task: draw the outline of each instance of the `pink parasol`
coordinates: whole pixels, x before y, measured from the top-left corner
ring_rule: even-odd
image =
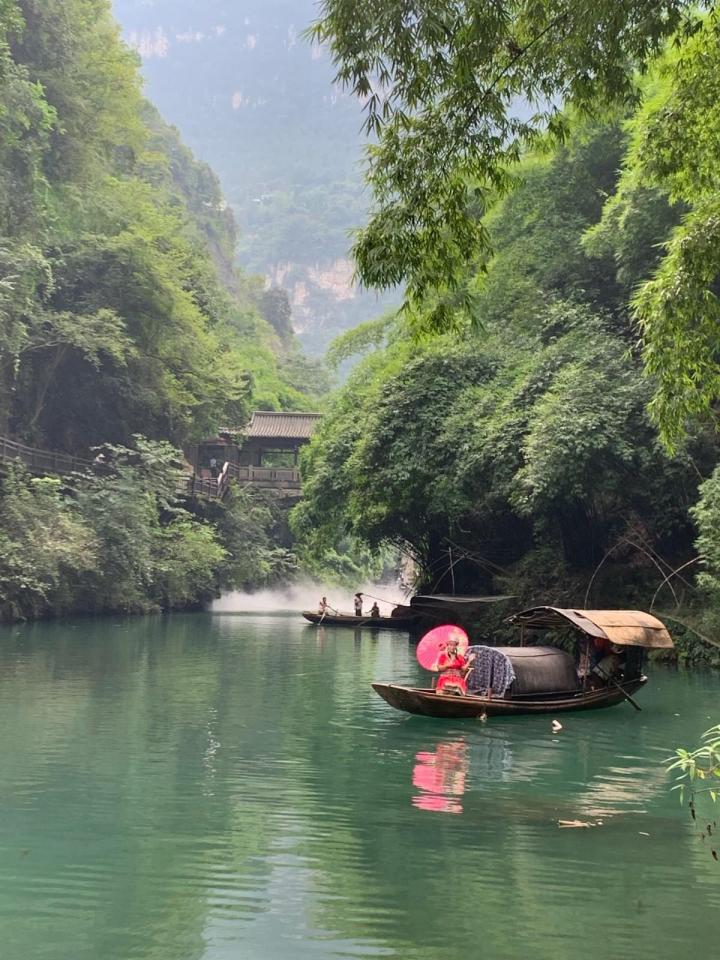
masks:
[[[417,659],[421,666],[428,670],[437,670],[437,661],[439,656],[446,648],[449,641],[455,639],[458,643],[458,652],[463,655],[467,649],[469,641],[468,635],[462,628],[455,625],[443,625],[434,628],[423,636],[418,645],[416,652]]]

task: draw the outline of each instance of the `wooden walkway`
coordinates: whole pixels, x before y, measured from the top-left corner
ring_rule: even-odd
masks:
[[[25,445],[0,436],[0,463],[21,462],[26,466],[31,473],[38,475],[50,475],[65,476],[75,473],[86,473],[92,469],[92,461],[75,457],[62,453],[43,450]]]
[[[227,494],[232,481],[244,486],[250,485],[262,489],[276,491],[283,499],[294,500],[301,497],[301,485],[299,472],[294,469],[280,469],[265,467],[243,466],[226,462],[217,478],[190,476],[178,488],[178,495],[185,497],[198,497],[223,500]],[[69,476],[73,474],[87,474],[93,471],[94,465],[91,460],[71,456],[66,454],[39,449],[0,436],[0,464],[22,462],[31,474],[39,476]]]

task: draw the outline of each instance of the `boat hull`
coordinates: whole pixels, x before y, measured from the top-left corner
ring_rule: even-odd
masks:
[[[486,716],[501,716],[556,713],[601,708],[615,705],[625,700],[623,692],[615,686],[591,691],[555,696],[541,695],[520,699],[490,698],[470,695],[464,696],[437,694],[434,690],[408,687],[384,683],[373,683],[372,687],[386,702],[396,709],[413,714],[438,718],[471,719]],[[647,682],[645,677],[621,685],[624,692],[630,696]]]
[[[407,629],[417,623],[416,618],[390,617],[365,617],[361,616],[320,614],[308,611],[303,611],[303,617],[310,622],[315,624],[360,627],[366,626],[375,628],[394,629]]]

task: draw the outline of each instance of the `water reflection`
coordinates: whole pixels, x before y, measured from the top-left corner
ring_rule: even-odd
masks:
[[[468,767],[467,745],[463,739],[440,743],[434,752],[421,751],[416,754],[416,763],[413,770],[412,784],[421,791],[412,797],[412,805],[420,809],[456,814],[462,813],[462,804],[457,798],[462,797],[465,792]]]
[[[486,783],[508,781],[513,773],[513,753],[510,740],[494,733],[474,740],[470,751],[473,779]]]

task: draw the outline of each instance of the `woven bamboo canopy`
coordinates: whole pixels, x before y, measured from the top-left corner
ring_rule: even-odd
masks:
[[[608,640],[617,645],[644,647],[650,649],[673,649],[673,642],[664,624],[653,615],[640,611],[614,610],[577,610],[543,606],[528,609],[510,617],[506,622],[533,629],[559,628],[569,624],[589,636]]]

